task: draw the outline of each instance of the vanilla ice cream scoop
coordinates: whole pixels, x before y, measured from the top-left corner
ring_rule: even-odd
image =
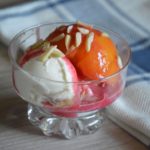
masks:
[[[65,57],[61,51],[60,51],[55,47],[53,47],[53,50],[47,59],[45,59],[44,55],[42,55],[34,57],[34,55],[23,65],[22,66],[23,72],[22,70],[18,70],[14,72],[15,84],[19,94],[20,95],[26,100],[34,104],[39,104],[37,105],[42,106],[43,102],[47,101],[52,105],[61,107],[70,106],[74,104],[73,98],[75,95],[77,89],[76,84],[72,83],[77,81],[77,74],[75,69],[71,62]]]

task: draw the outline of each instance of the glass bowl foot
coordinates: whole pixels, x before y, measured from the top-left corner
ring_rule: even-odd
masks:
[[[31,104],[28,104],[28,113],[27,111],[29,121],[35,126],[41,129],[44,134],[48,136],[57,135],[63,137],[67,139],[71,139],[75,137],[80,135],[91,134],[97,131],[100,127],[103,122],[103,116],[102,109],[100,112],[99,110],[88,112],[81,113],[77,113],[77,115],[78,117],[71,118],[67,117],[62,117],[45,111],[45,109],[39,107]]]

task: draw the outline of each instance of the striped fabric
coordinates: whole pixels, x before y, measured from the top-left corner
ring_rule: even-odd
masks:
[[[149,82],[150,80],[150,61],[150,18],[150,1],[148,0],[93,0],[94,1],[88,0],[43,0],[39,1],[35,1],[25,4],[13,7],[0,10],[0,40],[6,44],[8,44],[14,35],[23,29],[36,24],[48,22],[63,21],[74,21],[79,20],[93,24],[102,25],[111,29],[121,34],[128,42],[131,48],[133,53],[131,62],[129,68],[127,82],[127,87],[125,91],[123,96],[111,106],[107,110],[108,116],[113,120],[132,134],[148,145],[150,140],[150,107],[150,94],[149,90],[150,86]]]

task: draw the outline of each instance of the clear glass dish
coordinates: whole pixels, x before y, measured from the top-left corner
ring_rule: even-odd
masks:
[[[111,38],[117,47],[121,69],[117,72],[107,77],[100,80],[73,82],[62,82],[45,79],[38,76],[34,76],[28,72],[24,70],[19,66],[18,61],[20,57],[27,49],[30,46],[36,42],[40,39],[44,39],[57,27],[61,25],[67,25],[72,23],[68,22],[69,23],[62,22],[57,23],[43,24],[32,27],[24,30],[18,34],[14,37],[10,44],[9,51],[9,55],[11,60],[12,66],[12,79],[14,88],[18,95],[24,100],[28,102],[28,108],[27,113],[29,121],[35,126],[41,129],[44,134],[50,136],[55,134],[66,138],[70,139],[79,135],[93,133],[98,130],[102,123],[104,118],[103,113],[104,108],[114,102],[120,96],[123,91],[125,85],[127,68],[129,61],[131,52],[129,47],[125,40],[119,35],[110,30],[100,26],[95,26],[93,27],[104,32],[108,33]],[[52,105],[53,99],[59,97],[63,96],[64,93],[53,89],[66,88],[72,87],[76,88],[74,96],[71,100],[75,103],[72,105],[63,107],[62,103],[60,108],[60,106]],[[42,83],[46,83],[50,88],[51,94],[47,94],[45,88]],[[66,99],[64,102],[68,102]]]

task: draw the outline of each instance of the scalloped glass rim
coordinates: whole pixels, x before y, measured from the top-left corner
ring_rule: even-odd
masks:
[[[125,64],[123,66],[120,70],[116,72],[109,76],[102,78],[98,80],[93,80],[74,82],[64,82],[60,81],[52,80],[31,75],[31,74],[23,69],[17,64],[16,60],[13,59],[12,54],[13,51],[11,47],[12,47],[13,43],[19,38],[19,36],[26,32],[35,28],[42,27],[42,26],[57,25],[64,25],[76,23],[77,22],[55,22],[53,23],[47,23],[35,25],[25,29],[18,33],[16,35],[11,41],[8,49],[8,54],[10,58],[12,64],[15,65],[16,68],[26,74],[28,74],[28,75],[33,77],[42,79],[47,80],[53,82],[61,83],[66,84],[66,83],[70,84],[68,83],[84,84],[88,84],[95,82],[99,82],[99,81],[101,82],[109,79],[117,75],[123,70],[127,67],[130,61],[131,54],[131,50],[128,45],[125,39],[121,37],[118,33],[115,32],[110,29],[105,28],[105,27],[93,24],[92,24],[94,28],[99,29],[101,29],[107,32],[108,31],[110,32],[117,37],[123,42],[124,46],[124,49],[125,47],[127,51],[128,49],[129,54]]]

